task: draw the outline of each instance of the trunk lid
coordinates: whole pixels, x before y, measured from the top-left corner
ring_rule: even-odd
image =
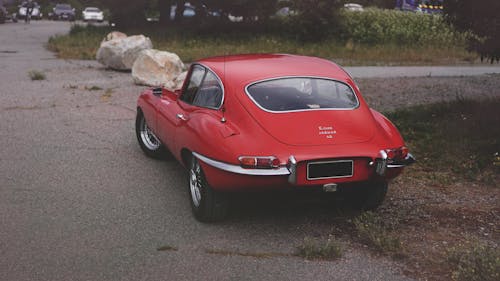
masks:
[[[279,113],[273,113],[254,108],[251,113],[254,118],[262,128],[279,141],[285,144],[303,146],[308,145],[321,145],[344,144],[365,142],[370,140],[374,134],[375,122],[369,109],[365,107],[351,110],[315,110]]]

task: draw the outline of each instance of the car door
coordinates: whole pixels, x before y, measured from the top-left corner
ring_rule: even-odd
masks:
[[[206,68],[200,65],[193,65],[191,70],[187,78],[187,82],[179,97],[174,101],[170,99],[162,99],[158,112],[159,131],[160,137],[174,154],[179,153],[183,147],[187,147],[191,148],[198,145],[198,141],[213,127],[214,121],[221,117],[219,110],[221,108],[223,99],[223,89],[220,81],[216,75]]]

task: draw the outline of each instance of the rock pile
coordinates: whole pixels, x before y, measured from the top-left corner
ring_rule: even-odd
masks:
[[[185,67],[182,61],[176,54],[164,51],[155,50],[150,39],[142,35],[127,36],[126,34],[115,31],[108,34],[101,43],[96,56],[98,62],[111,69],[125,71],[131,71],[134,83],[142,85],[157,87],[163,87],[172,90],[180,89],[186,77]]]

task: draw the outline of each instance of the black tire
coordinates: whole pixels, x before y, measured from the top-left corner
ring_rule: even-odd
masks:
[[[157,159],[161,159],[165,157],[166,151],[165,147],[149,128],[144,117],[144,115],[141,110],[138,110],[137,113],[135,126],[137,139],[141,148],[146,155],[153,158]]]
[[[212,189],[206,180],[204,173],[197,159],[193,155],[189,164],[188,178],[189,196],[193,213],[196,219],[202,222],[213,222],[222,220],[227,214],[228,205],[227,203],[227,199],[223,194]]]
[[[357,186],[347,187],[344,191],[345,198],[350,207],[352,207],[356,209],[368,211],[369,210],[374,210],[380,206],[383,202],[385,198],[388,188],[388,184],[385,182],[371,182],[373,183],[368,183]]]

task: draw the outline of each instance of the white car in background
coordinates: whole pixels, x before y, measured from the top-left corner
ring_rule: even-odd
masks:
[[[102,22],[104,19],[104,15],[102,11],[98,8],[94,7],[86,7],[82,12],[82,17],[84,21],[95,21]]]
[[[31,19],[35,19],[39,20],[42,19],[43,14],[42,16],[40,5],[36,2],[32,2],[32,8],[33,6],[31,13]],[[27,11],[29,3],[27,1],[23,1],[21,5],[19,5],[19,9],[18,11],[17,18],[21,19],[25,19],[27,14]]]
[[[349,11],[357,11],[361,12],[365,10],[364,9],[362,5],[354,3],[346,3],[345,5],[344,3],[344,8]]]

